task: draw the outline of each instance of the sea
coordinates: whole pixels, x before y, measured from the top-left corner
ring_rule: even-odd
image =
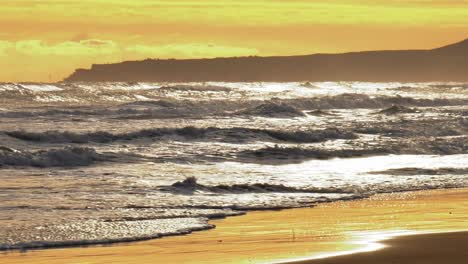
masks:
[[[37,248],[77,246],[144,240],[214,228],[209,219],[241,215],[253,210],[272,210],[314,206],[321,203],[366,198],[375,194],[420,190],[468,187],[468,83],[386,83],[348,82],[246,83],[104,83],[0,83],[0,250],[25,250]]]

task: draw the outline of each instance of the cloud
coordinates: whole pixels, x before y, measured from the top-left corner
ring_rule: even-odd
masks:
[[[73,36],[70,40],[76,42],[78,42],[82,40],[86,40],[89,39],[89,35],[87,33],[81,32],[83,33],[79,33]]]
[[[88,40],[81,40],[79,41],[81,45],[82,44],[88,46],[115,46],[115,45],[112,41],[106,40],[90,39],[86,39]]]
[[[270,25],[270,26],[327,24],[350,25],[373,24],[399,26],[415,25],[435,27],[456,25],[466,25],[468,18],[467,13],[468,5],[467,1],[455,0],[334,0],[321,1],[301,0],[245,0],[241,1],[225,0],[144,0],[137,1],[121,0],[88,0],[74,1],[52,0],[8,0],[0,5],[0,24],[17,26],[4,29],[14,35],[19,28],[37,33],[49,30],[51,23],[66,25],[62,30],[68,34],[72,32],[69,26],[77,26],[75,33],[86,32],[100,34],[112,24],[115,30],[120,30],[126,34],[133,32],[143,25],[144,29],[170,24],[178,25],[183,24],[190,28],[194,25],[214,26],[221,25],[240,25],[247,26]],[[41,16],[41,21],[34,19]],[[196,35],[196,30],[191,33]]]
[[[155,45],[135,45],[124,48],[126,52],[135,53],[149,57],[156,58],[208,58],[215,57],[238,56],[243,56],[256,55],[260,52],[257,49],[240,47],[220,45],[197,43],[188,43],[184,44]]]
[[[79,57],[88,56],[92,57],[101,56],[110,56],[127,57],[130,59],[145,57],[164,58],[201,58],[212,57],[257,55],[260,52],[256,49],[224,45],[209,44],[201,43],[191,43],[156,45],[137,44],[131,45],[120,45],[110,40],[88,39],[77,41],[66,41],[54,44],[48,44],[40,40],[23,40],[15,42],[0,41],[0,54],[4,56],[9,55],[24,55],[37,57],[42,56],[60,56]]]
[[[0,80],[30,81],[47,81],[51,73],[57,81],[68,75],[76,68],[86,68],[95,63],[112,63],[127,60],[140,60],[148,58],[201,58],[258,55],[259,51],[255,49],[225,45],[198,43],[181,43],[157,45],[143,44],[123,44],[110,40],[88,39],[74,41],[68,40],[55,43],[50,43],[40,40],[0,41],[0,76]]]
[[[5,41],[0,41],[0,57],[4,56],[8,56],[7,55],[8,50],[14,47],[14,46],[11,42]]]
[[[82,40],[78,42],[72,41],[67,41],[55,44],[47,44],[40,40],[23,40],[15,43],[15,52],[25,55],[34,56],[84,56],[88,55],[92,56],[101,55],[109,55],[120,51],[118,45],[111,41],[91,40]]]

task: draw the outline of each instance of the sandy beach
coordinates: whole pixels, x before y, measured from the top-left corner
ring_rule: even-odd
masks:
[[[82,0],[2,0],[0,7],[0,240],[0,264],[398,264],[468,264],[468,1],[435,0],[431,1],[401,0],[383,1],[329,0],[197,0]]]
[[[468,232],[457,232],[453,233],[442,233],[418,235],[399,237],[382,242],[386,247],[380,250],[321,259],[296,262],[294,264],[328,264],[375,263],[388,264],[392,263],[407,264],[420,263],[431,264],[442,263],[459,264],[466,263],[468,259],[467,245],[468,239]]]
[[[186,236],[170,237],[150,241],[83,248],[52,249],[23,252],[3,252],[0,256],[2,263],[90,263],[94,264],[109,263],[270,263],[306,260],[323,258],[309,263],[337,263],[334,258],[322,259],[326,256],[354,253],[353,255],[339,258],[340,263],[367,263],[393,256],[399,261],[424,261],[417,255],[427,251],[438,256],[434,261],[440,261],[459,253],[458,258],[466,259],[466,252],[456,249],[468,244],[466,233],[458,233],[417,236],[408,236],[382,242],[390,247],[381,249],[382,244],[376,242],[396,236],[424,233],[463,231],[468,230],[466,223],[468,215],[468,189],[451,189],[375,195],[369,199],[322,204],[312,208],[293,209],[280,211],[249,212],[247,215],[212,221],[216,228],[208,231],[198,232]],[[365,250],[378,250],[371,253],[357,253]],[[424,262],[428,263],[459,263],[457,262]],[[367,257],[370,262],[360,261]],[[458,247],[444,246],[453,245]]]

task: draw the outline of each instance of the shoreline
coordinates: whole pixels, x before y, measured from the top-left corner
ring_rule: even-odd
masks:
[[[320,205],[365,200],[370,199],[376,195],[393,195],[409,193],[433,191],[455,190],[468,189],[468,187],[456,188],[458,187],[449,188],[406,191],[398,191],[386,193],[378,193],[366,197],[362,197],[316,203],[302,207],[284,207],[260,209],[251,209],[243,211],[236,215],[230,215],[219,217],[208,218],[206,227],[192,228],[181,230],[175,233],[157,234],[151,237],[139,238],[123,238],[114,240],[102,241],[97,240],[81,241],[57,242],[53,241],[47,242],[41,242],[33,246],[5,248],[0,248],[0,254],[34,251],[52,250],[61,249],[78,248],[101,247],[109,247],[113,246],[126,245],[130,243],[139,243],[149,241],[181,236],[182,237],[198,232],[208,231],[217,228],[216,224],[212,224],[213,221],[218,222],[218,221],[233,217],[241,217],[251,213],[266,212],[272,213],[287,210],[310,209],[314,208]],[[386,234],[391,238],[399,236],[403,236],[406,234]],[[417,235],[422,233],[415,233],[412,235]]]
[[[358,254],[363,251],[363,245],[358,243],[363,236],[378,235],[413,234],[423,232],[434,232],[467,231],[468,229],[463,223],[468,215],[468,188],[406,192],[387,194],[379,194],[363,199],[320,204],[311,208],[287,209],[279,211],[257,211],[249,212],[245,215],[218,220],[210,220],[209,223],[218,226],[214,229],[193,233],[187,236],[168,236],[163,239],[149,240],[137,242],[85,247],[69,247],[57,249],[33,249],[25,253],[17,251],[6,251],[0,252],[3,263],[65,263],[81,261],[88,263],[150,263],[156,259],[169,263],[265,263],[278,262],[285,263],[300,259],[309,261],[320,256],[332,257],[346,253]],[[427,212],[427,216],[420,213]],[[374,218],[371,222],[369,217]]]
[[[426,233],[398,236],[384,239],[376,242],[382,247],[376,250],[364,251],[328,257],[285,262],[281,264],[330,264],[375,263],[390,264],[394,263],[407,264],[415,263],[440,264],[449,263],[453,264],[458,263],[462,264],[468,262],[468,253],[465,252],[468,240],[468,231],[455,232],[430,233]]]

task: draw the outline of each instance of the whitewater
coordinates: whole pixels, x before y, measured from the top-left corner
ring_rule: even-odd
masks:
[[[432,189],[468,187],[468,83],[363,83],[359,82],[279,83],[110,83],[0,83],[0,250],[18,250],[135,241],[188,233],[211,228],[210,219],[240,215],[252,210],[264,210],[309,207],[320,203],[363,198],[379,193]]]

